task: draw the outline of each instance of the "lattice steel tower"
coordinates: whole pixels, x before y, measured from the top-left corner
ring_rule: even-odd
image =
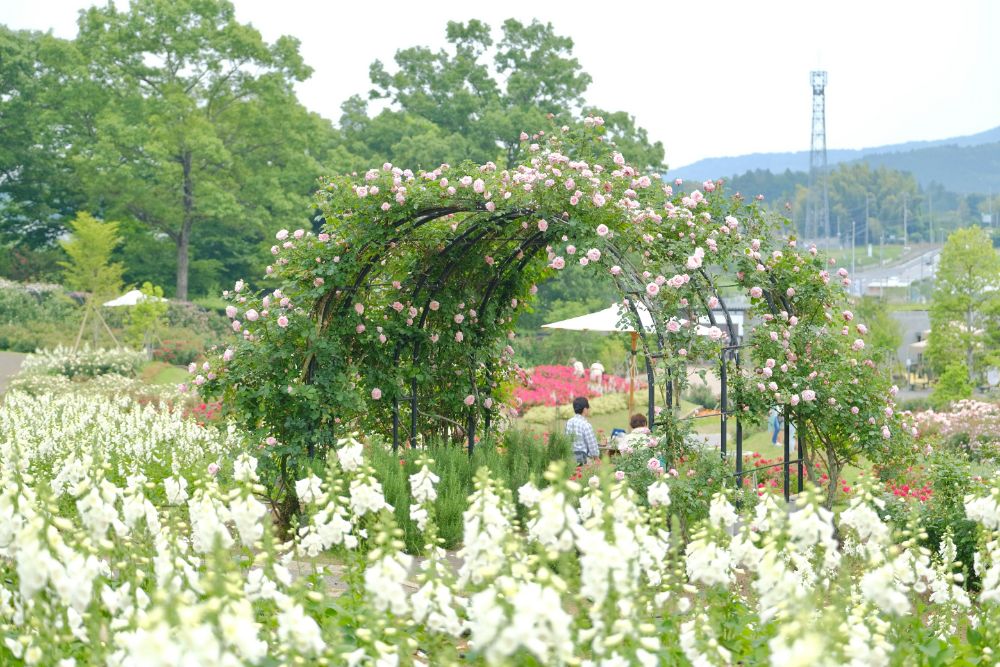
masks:
[[[812,124],[809,179],[809,187],[805,233],[811,239],[823,238],[828,239],[830,235],[829,204],[828,199],[828,171],[825,124],[825,87],[827,83],[827,71],[812,71],[810,75],[812,88]]]

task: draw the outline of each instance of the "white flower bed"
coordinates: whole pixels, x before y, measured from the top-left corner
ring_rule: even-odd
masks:
[[[115,374],[125,376],[134,376],[145,361],[144,352],[124,348],[106,349],[102,348],[94,349],[84,346],[75,352],[69,348],[59,346],[53,349],[40,350],[26,356],[21,367],[21,372],[27,374],[61,375],[68,378],[93,377],[108,374]]]
[[[71,396],[43,402],[13,393],[0,411],[0,664],[78,665],[409,664],[674,665],[914,665],[929,645],[981,664],[993,664],[1000,631],[1000,478],[989,494],[966,499],[967,515],[982,526],[983,546],[974,564],[983,586],[976,601],[960,585],[950,544],[936,554],[922,549],[879,519],[879,501],[860,491],[838,518],[810,502],[791,514],[767,495],[751,514],[742,516],[721,496],[713,500],[710,516],[685,546],[668,532],[669,491],[658,486],[653,507],[639,507],[625,485],[596,477],[583,488],[553,470],[550,486],[540,490],[529,484],[516,492],[530,513],[523,528],[517,528],[513,495],[480,472],[465,518],[465,545],[454,565],[437,548],[421,563],[402,553],[381,488],[356,441],[342,441],[323,478],[310,475],[295,485],[305,514],[292,542],[276,543],[265,506],[257,499],[256,461],[247,454],[224,460],[217,477],[198,466],[233,447],[233,440],[129,403]],[[410,478],[415,503],[410,509],[433,544],[435,482],[432,462]],[[329,587],[331,556],[347,593],[336,597]]]

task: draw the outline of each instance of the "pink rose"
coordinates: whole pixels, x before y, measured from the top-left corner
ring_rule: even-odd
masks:
[[[376,387],[376,388],[372,389],[371,394],[372,399],[375,400],[380,400],[382,396],[382,392],[381,389]]]
[[[815,391],[808,389],[801,392],[801,397],[803,401],[810,402],[816,399],[816,395]]]
[[[475,402],[476,400],[474,395],[470,394],[465,397],[464,402],[467,406],[472,406]]]
[[[455,341],[458,342],[462,342],[464,339],[464,335],[462,331],[459,331],[455,333]]]
[[[229,362],[234,356],[234,352],[232,348],[227,348],[224,352],[222,356],[223,360]]]
[[[615,479],[618,481],[623,481],[625,478],[625,474],[623,471],[619,470],[615,472]]]
[[[276,234],[276,239],[282,241],[288,238],[289,234],[288,230],[284,229],[280,229]]]
[[[217,463],[214,462],[209,464],[207,470],[209,474],[213,476],[217,474],[220,468]]]
[[[289,321],[286,315],[282,315],[277,318],[277,323],[279,327],[283,328],[288,327]]]
[[[225,310],[227,317],[231,319],[235,317],[238,311],[236,306],[228,305]]]
[[[274,436],[270,436],[266,438],[265,443],[269,446],[273,446],[277,444],[277,440]]]
[[[609,228],[604,224],[599,224],[596,229],[597,234],[602,237],[606,236],[609,232]]]
[[[255,321],[260,317],[257,311],[253,309],[249,309],[245,315],[246,319],[250,321]]]
[[[602,255],[600,250],[596,248],[592,248],[586,252],[587,258],[591,261],[595,262],[599,261]]]
[[[355,303],[354,308],[355,312],[359,315],[361,315],[364,313],[365,307],[362,303]]]
[[[617,265],[611,267],[610,271],[611,275],[616,276],[620,275],[622,271],[621,267]]]
[[[551,266],[557,270],[562,270],[565,266],[565,260],[561,257],[555,257],[552,261]]]
[[[753,298],[761,298],[763,293],[761,287],[755,286],[750,289],[750,296]]]
[[[654,282],[652,282],[646,285],[646,291],[649,296],[656,296],[660,290],[660,286]]]

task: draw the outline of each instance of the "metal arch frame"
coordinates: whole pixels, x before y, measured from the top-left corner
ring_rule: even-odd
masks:
[[[423,330],[430,311],[429,304],[451,274],[461,264],[445,259],[458,249],[471,248],[483,240],[492,232],[502,231],[502,227],[495,224],[515,219],[525,215],[524,211],[514,210],[479,221],[471,225],[458,236],[452,239],[448,243],[437,255],[439,261],[428,267],[422,274],[410,294],[410,302],[415,303],[434,270],[438,270],[438,276],[422,307],[417,330]],[[409,400],[411,405],[410,428],[410,438],[411,446],[415,445],[417,426],[417,398],[416,381],[411,379]],[[399,396],[393,396],[393,448],[398,450],[399,440]],[[403,343],[396,343],[393,356],[394,362],[397,366],[401,356]],[[413,363],[416,363],[421,342],[418,337],[413,344]]]
[[[505,294],[513,287],[512,270],[515,276],[531,261],[554,233],[533,232],[510,239],[495,238],[510,222],[537,215],[536,211],[528,209],[512,209],[496,215],[476,219],[458,236],[448,239],[416,281],[410,293],[410,303],[417,305],[426,289],[416,330],[425,330],[430,312],[429,303],[445,286],[449,277],[463,262],[455,257],[485,241],[507,241],[518,243],[498,265],[495,273],[486,284],[478,310],[483,318],[498,293]],[[470,203],[470,207],[452,206],[422,209],[391,225],[395,231],[391,240],[376,247],[372,239],[365,240],[354,254],[359,265],[353,284],[345,290],[331,289],[313,309],[321,330],[325,330],[337,312],[348,307],[380,263],[392,255],[392,247],[429,222],[454,214],[467,214],[471,217],[486,211],[484,206]],[[641,304],[652,313],[656,311],[646,294],[638,270],[621,248],[610,243],[606,252],[624,267],[621,276],[613,276],[613,281],[635,319],[644,355],[647,377],[649,423],[654,426],[656,411],[654,358],[665,358],[667,348],[664,334],[653,317],[653,331],[648,333],[642,323],[637,304]],[[726,458],[729,409],[727,361],[735,361],[739,366],[741,345],[737,343],[736,329],[724,300],[707,272],[701,268],[697,274],[705,285],[695,290],[711,324],[718,327],[718,321],[708,303],[706,288],[719,301],[731,344],[723,347],[720,355],[721,405],[721,430],[720,453]],[[410,444],[416,444],[419,398],[416,378],[410,380],[410,396],[393,398],[393,449],[400,445],[399,422],[399,404],[402,397],[410,402]],[[798,463],[800,491],[803,477],[804,428],[798,428],[799,460],[790,461],[788,439],[790,423],[786,418],[785,454],[784,458],[786,499],[789,491],[790,464]],[[777,315],[776,300],[791,314],[792,308],[772,276],[772,289],[765,290],[765,300],[771,313]],[[739,410],[736,415],[736,482],[741,487],[746,473],[742,468],[742,424]],[[471,455],[475,444],[476,410],[470,410],[467,427],[468,449]],[[669,366],[666,371],[666,397],[673,407],[673,377]],[[416,363],[422,351],[422,338],[418,336],[412,340],[412,363]],[[398,341],[393,354],[394,363],[398,365],[406,342]],[[473,392],[477,392],[476,369],[469,365]],[[311,376],[315,358],[311,358],[307,367],[307,377]],[[491,422],[486,414],[486,429]],[[500,304],[497,314],[505,307]]]

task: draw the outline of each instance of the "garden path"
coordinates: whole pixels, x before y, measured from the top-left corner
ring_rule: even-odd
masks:
[[[4,393],[11,378],[16,375],[20,368],[23,360],[26,355],[22,353],[10,352],[0,352],[0,396]]]
[[[319,558],[315,560],[315,565],[321,565],[324,570],[324,582],[331,593],[338,595],[346,591],[347,587],[343,580],[344,566],[335,560]],[[417,557],[413,559],[408,578],[404,585],[410,593],[416,592],[420,586],[414,581],[427,557]],[[292,560],[287,567],[294,577],[306,576],[312,573],[314,565],[314,561],[304,561]],[[464,560],[453,551],[448,551],[445,556],[446,563],[456,575]]]

